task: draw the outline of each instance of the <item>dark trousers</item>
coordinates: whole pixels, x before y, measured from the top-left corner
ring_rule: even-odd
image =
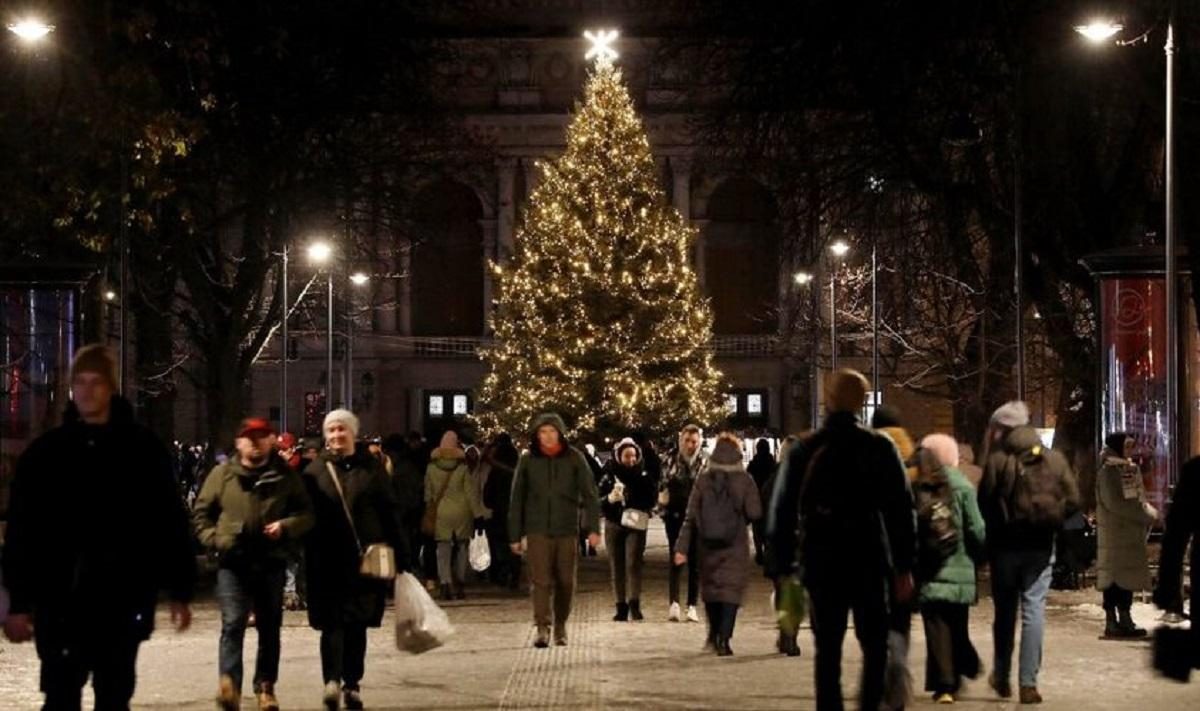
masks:
[[[216,597],[220,608],[222,621],[219,648],[219,674],[232,677],[236,689],[241,690],[243,679],[243,645],[249,614],[253,611],[256,616],[257,650],[253,687],[256,693],[264,682],[273,684],[277,681],[280,655],[280,633],[282,622],[282,602],[286,573],[286,569],[282,564],[261,570],[235,571],[224,567],[218,570]]]
[[[669,574],[669,602],[676,603],[680,601],[680,576],[684,566],[676,566],[673,561],[676,550],[676,544],[683,526],[683,518],[671,515],[667,515],[664,521],[669,544],[670,567]],[[697,604],[699,587],[698,570],[698,564],[699,558],[697,554],[696,537],[692,538],[689,550],[684,553],[687,557],[687,606],[693,606]]]
[[[889,627],[889,614],[887,600],[887,587],[882,579],[871,584],[841,585],[809,588],[811,607],[811,619],[816,649],[815,668],[818,711],[840,711],[844,708],[841,687],[842,647],[848,623],[848,614],[853,614],[856,635],[863,653],[863,667],[860,688],[860,709],[874,709],[879,707],[883,694],[887,657],[887,643]]]
[[[709,628],[708,641],[714,641],[718,639],[731,640],[734,631],[739,605],[731,603],[711,602],[706,602],[705,607]]]
[[[962,677],[976,678],[980,671],[980,660],[969,636],[968,622],[969,610],[968,605],[943,602],[932,602],[920,606],[926,636],[927,656],[925,689],[936,694],[946,693],[955,694],[960,689]]]
[[[364,673],[367,642],[367,628],[362,625],[340,625],[335,627],[329,627],[321,631],[320,648],[323,679],[325,683],[340,682],[345,689],[357,690]]]
[[[96,634],[76,640],[56,639],[57,635],[41,633],[36,640],[37,650],[41,663],[40,687],[45,696],[43,711],[79,711],[82,703],[82,689],[91,675],[96,711],[126,711],[135,689],[136,677],[136,660],[141,640],[134,637],[119,639],[110,634]]]
[[[557,629],[564,629],[571,611],[576,581],[578,551],[575,536],[552,537],[543,535],[528,535],[526,553],[532,584],[532,595],[535,623],[539,628],[549,628],[552,622]],[[553,618],[551,618],[551,601],[553,597]]]
[[[1103,606],[1106,611],[1115,611],[1120,610],[1127,611],[1132,607],[1133,601],[1133,592],[1112,584],[1103,591]]]
[[[615,601],[622,604],[629,600],[640,600],[643,574],[643,567],[647,533],[643,531],[629,529],[619,524],[606,520],[604,526],[605,539],[610,561],[610,569]]]

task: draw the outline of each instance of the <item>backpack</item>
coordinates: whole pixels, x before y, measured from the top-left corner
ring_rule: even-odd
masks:
[[[934,577],[957,550],[962,537],[959,523],[955,516],[956,504],[953,491],[945,470],[928,450],[919,448],[907,464],[917,467],[918,474],[913,487],[917,513],[918,571],[921,579],[928,580]]]
[[[701,507],[699,522],[699,529],[703,544],[710,549],[723,549],[734,545],[740,530],[745,527],[745,522],[730,489],[730,485],[727,474],[710,472],[712,479],[712,488],[711,495],[705,498]]]
[[[1009,502],[1010,519],[1014,522],[1019,522],[1033,529],[1056,531],[1062,528],[1065,521],[1067,504],[1061,467],[1055,467],[1050,452],[1045,451],[1041,445],[1036,445],[1027,451],[1010,455],[1008,464],[1012,478]]]

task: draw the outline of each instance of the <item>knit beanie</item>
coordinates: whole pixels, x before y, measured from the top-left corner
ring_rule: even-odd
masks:
[[[72,362],[71,369],[71,376],[73,380],[78,374],[86,372],[98,374],[105,378],[114,392],[118,389],[119,385],[118,367],[117,362],[110,348],[102,344],[91,344],[82,347],[77,352]]]
[[[921,442],[921,447],[931,452],[942,467],[957,467],[959,462],[959,454],[957,442],[953,437],[945,434],[929,434]]]
[[[866,394],[869,388],[869,384],[865,377],[857,371],[850,369],[841,369],[827,376],[826,385],[825,402],[828,413],[858,413],[863,407]]]
[[[726,433],[719,436],[714,446],[712,453],[709,458],[710,465],[729,466],[741,465],[744,460],[740,442],[734,435]]]
[[[1029,409],[1025,402],[1018,401],[1009,401],[997,409],[990,418],[993,424],[1002,426],[1011,429],[1028,425],[1030,417]]]
[[[439,448],[442,449],[461,449],[460,442],[457,434],[454,431],[450,430],[444,433],[440,441]]]
[[[332,423],[341,423],[346,429],[350,431],[352,437],[357,437],[359,429],[359,420],[351,411],[344,409],[337,409],[328,413],[324,419],[323,430],[328,428]]]

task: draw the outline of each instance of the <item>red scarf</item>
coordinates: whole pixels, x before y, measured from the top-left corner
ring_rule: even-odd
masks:
[[[564,446],[561,440],[558,440],[554,445],[550,446],[543,445],[539,443],[539,447],[543,455],[552,458],[556,457],[563,452]]]

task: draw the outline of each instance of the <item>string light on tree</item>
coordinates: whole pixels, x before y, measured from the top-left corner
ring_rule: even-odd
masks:
[[[493,345],[481,352],[488,371],[480,391],[478,421],[485,431],[523,431],[534,414],[547,409],[562,412],[577,433],[600,437],[617,435],[635,427],[664,434],[690,421],[703,425],[717,424],[725,417],[721,373],[714,367],[711,346],[712,314],[688,260],[696,231],[667,203],[645,131],[618,71],[611,63],[616,30],[586,34],[593,44],[587,58],[597,60],[568,129],[566,151],[557,159],[539,164],[542,175],[517,230],[513,260],[503,268],[492,266],[497,288]]]

